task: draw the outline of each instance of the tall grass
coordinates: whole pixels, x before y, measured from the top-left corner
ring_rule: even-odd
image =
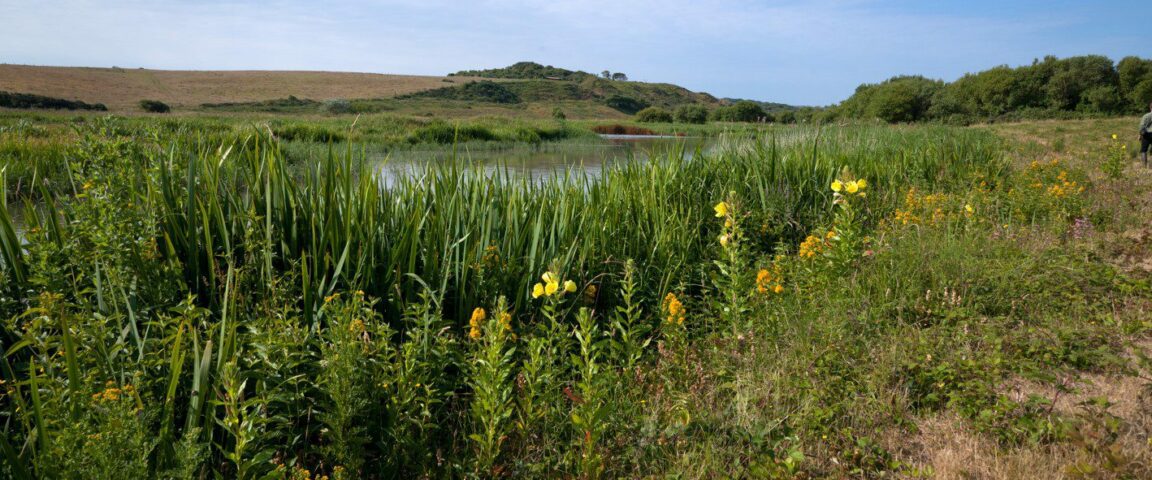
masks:
[[[636,323],[659,319],[664,292],[702,298],[712,288],[719,226],[712,208],[720,199],[740,204],[751,255],[767,255],[830,222],[833,207],[828,185],[846,169],[868,180],[873,219],[885,214],[909,185],[941,190],[977,172],[1002,172],[1000,143],[989,134],[955,129],[850,127],[734,141],[714,155],[676,153],[646,162],[625,162],[606,168],[597,179],[574,169],[531,180],[501,169],[493,173],[461,161],[431,165],[386,187],[365,169],[352,148],[336,149],[302,169],[290,166],[277,142],[262,132],[216,145],[185,139],[155,147],[104,131],[89,131],[75,146],[68,169],[72,189],[44,192],[44,208],[29,210],[27,241],[16,240],[12,219],[0,211],[0,306],[4,313],[2,377],[11,387],[0,403],[5,416],[3,452],[11,475],[93,475],[115,469],[125,451],[148,461],[124,464],[125,471],[214,473],[251,479],[315,465],[334,475],[404,476],[460,473],[470,469],[515,468],[520,475],[600,474],[612,393],[621,387],[603,375],[624,375],[611,358],[626,351],[620,364],[637,365],[647,341],[629,337],[653,330]],[[520,342],[487,344],[485,387],[502,419],[467,418],[470,387],[466,332],[478,306],[511,313]],[[572,292],[548,298],[542,311],[532,287],[545,270],[572,282]],[[479,462],[470,460],[469,428],[485,428]],[[618,332],[627,341],[605,349],[606,331]],[[554,442],[567,442],[569,453],[554,457]],[[581,305],[579,335],[568,323]]]

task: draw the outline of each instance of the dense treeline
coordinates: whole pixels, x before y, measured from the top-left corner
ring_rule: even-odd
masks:
[[[38,95],[0,91],[0,107],[7,108],[30,109],[36,108],[43,109],[91,110],[102,111],[108,110],[105,105],[99,103],[95,104],[90,104],[80,101],[74,101]]]
[[[978,73],[968,74],[950,83],[918,76],[897,76],[878,84],[862,84],[852,96],[830,111],[831,116],[842,118],[875,118],[891,122],[939,121],[957,123],[1035,118],[1061,118],[1090,115],[1124,115],[1142,112],[1152,100],[1152,60],[1129,56],[1116,63],[1104,56],[1090,55],[1061,59],[1051,56],[1020,67],[999,66]]]

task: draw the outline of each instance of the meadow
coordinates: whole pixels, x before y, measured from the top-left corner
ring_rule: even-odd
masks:
[[[447,128],[459,142],[459,126],[364,124],[353,130],[319,120],[252,128],[210,118],[88,117],[82,122],[16,115],[0,131],[1,198],[22,211],[20,226],[0,208],[0,459],[0,475],[15,478],[679,478],[1140,478],[1149,475],[1149,290],[1148,175],[1132,164],[1133,146],[1109,136],[1131,121],[1040,122],[977,127],[846,125],[713,127],[721,148],[613,165],[594,178],[572,169],[539,181],[480,169],[464,160],[432,164],[386,188],[363,168],[364,144],[407,141],[419,131]],[[520,131],[549,132],[558,123],[489,125],[516,143]]]

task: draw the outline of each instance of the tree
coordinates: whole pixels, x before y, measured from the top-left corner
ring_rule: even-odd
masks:
[[[612,73],[608,70],[603,70],[605,71],[601,72],[601,77],[605,79],[611,79],[612,75]]]
[[[627,75],[623,73],[619,72],[617,72],[612,74],[612,80],[619,81],[627,81],[628,79]]]

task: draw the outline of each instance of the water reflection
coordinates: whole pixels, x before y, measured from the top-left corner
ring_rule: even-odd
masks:
[[[675,152],[681,152],[690,157],[697,151],[706,152],[715,145],[712,139],[695,137],[605,135],[598,139],[576,143],[543,144],[536,146],[520,146],[508,149],[471,151],[466,149],[461,149],[454,152],[450,149],[393,152],[385,158],[380,158],[376,171],[383,184],[387,186],[394,185],[398,177],[417,175],[427,166],[439,162],[450,162],[455,158],[462,159],[481,168],[489,175],[499,169],[506,169],[510,174],[524,176],[534,180],[549,177],[565,171],[571,167],[580,167],[581,172],[593,178],[599,177],[603,169],[618,162],[641,161]]]

